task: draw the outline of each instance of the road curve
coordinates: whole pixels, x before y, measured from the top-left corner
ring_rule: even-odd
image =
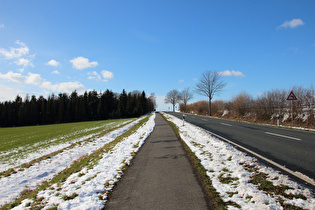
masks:
[[[287,168],[295,172],[299,172],[314,180],[315,178],[315,132],[300,131],[289,129],[285,129],[276,127],[253,124],[242,122],[228,120],[209,117],[192,115],[186,114],[184,119],[188,122],[196,125],[218,135],[238,144]],[[167,113],[182,119],[183,113],[173,113],[169,112]]]

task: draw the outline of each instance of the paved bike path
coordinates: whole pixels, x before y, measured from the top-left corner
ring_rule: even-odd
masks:
[[[206,199],[202,189],[199,184],[187,157],[185,150],[172,129],[160,114],[156,114],[155,123],[155,129],[151,134],[136,156],[133,162],[110,196],[105,208],[109,210],[114,209],[171,209],[208,209]]]

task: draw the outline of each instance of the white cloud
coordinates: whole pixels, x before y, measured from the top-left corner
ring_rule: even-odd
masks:
[[[179,83],[183,83],[185,81],[183,80],[179,80]]]
[[[16,65],[26,67],[30,66],[34,66],[31,61],[31,60],[24,58],[19,58],[19,59],[15,61]]]
[[[290,21],[286,21],[280,26],[277,28],[295,28],[297,27],[306,24],[302,21],[304,20],[298,19],[293,19]]]
[[[0,73],[0,78],[15,82],[22,83],[25,81],[25,78],[22,74],[18,73],[14,73],[11,71],[7,72],[9,73],[4,74]]]
[[[87,78],[89,79],[96,79],[100,80],[101,78],[101,76],[95,71],[91,72],[89,72],[88,75],[92,75]]]
[[[19,66],[23,66],[22,71],[20,70],[22,73],[24,70],[24,68],[29,66],[34,67],[32,61],[35,57],[35,54],[31,55],[29,55],[29,49],[26,45],[26,44],[18,40],[15,42],[18,46],[19,44],[19,47],[15,48],[10,47],[9,51],[8,49],[0,48],[0,57],[4,57],[4,59],[9,60],[13,60],[16,65]]]
[[[56,70],[50,73],[54,74],[60,74],[60,72]]]
[[[82,70],[88,68],[94,67],[98,65],[98,62],[90,62],[89,59],[82,57],[79,57],[75,58],[69,61],[73,64],[73,68],[80,70]]]
[[[54,61],[53,59],[49,61],[45,64],[47,65],[55,67],[58,67],[60,63],[55,60]]]
[[[238,76],[245,77],[245,76],[242,72],[233,70],[232,71],[228,70],[220,72],[219,73],[220,75],[225,76]]]
[[[103,81],[107,82],[108,80],[113,78],[113,73],[109,71],[105,70],[102,70],[100,74],[95,71],[94,71],[87,73],[87,75],[91,75],[87,78],[90,79],[101,80],[103,76],[104,80]]]
[[[105,70],[104,69],[101,73],[103,77],[105,80],[103,81],[108,81],[108,80],[113,78],[113,73],[109,71]]]
[[[4,24],[0,24],[0,29],[3,28],[4,28]]]
[[[40,75],[38,74],[36,74],[28,73],[28,77],[26,77],[26,82],[24,83],[29,84],[39,85],[41,83],[42,79]]]
[[[38,74],[34,74],[29,72],[27,77],[19,73],[15,73],[11,71],[7,72],[9,73],[4,74],[0,73],[0,78],[8,80],[13,82],[29,84],[38,85],[41,83],[42,79],[40,75]]]
[[[68,93],[70,93],[76,90],[79,93],[84,91],[85,89],[84,85],[78,82],[70,82],[54,84],[54,85],[50,82],[43,82],[40,87],[46,89],[57,92]]]
[[[15,43],[21,46],[18,48],[14,48],[10,47],[10,50],[4,49],[5,48],[0,48],[0,55],[7,59],[12,59],[19,58],[23,56],[27,56],[29,53],[29,48],[23,43],[18,40]]]
[[[0,101],[7,101],[11,100],[11,101],[15,100],[16,96],[18,95],[22,96],[23,94],[24,96],[25,90],[20,89],[16,87],[7,86],[2,84],[0,84]]]

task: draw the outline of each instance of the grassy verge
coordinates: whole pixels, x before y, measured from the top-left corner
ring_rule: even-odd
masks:
[[[100,148],[91,154],[87,156],[83,156],[77,160],[70,166],[62,171],[54,177],[49,181],[45,181],[34,190],[26,189],[20,194],[20,198],[17,198],[13,203],[7,204],[0,208],[1,209],[10,209],[21,204],[22,201],[26,199],[31,199],[35,201],[32,205],[30,209],[38,209],[43,208],[41,203],[42,199],[37,197],[38,192],[42,191],[49,188],[54,184],[56,184],[59,186],[63,183],[73,174],[81,171],[83,168],[92,169],[94,165],[98,163],[98,162],[102,157],[104,153],[107,153],[113,149],[118,143],[123,141],[127,137],[131,135],[136,132],[139,128],[149,120],[150,115],[142,120],[130,129],[123,134],[119,136],[113,141],[106,144],[101,148]],[[64,199],[70,199],[76,195],[68,197]]]
[[[94,139],[105,135],[110,132],[114,130],[122,127],[129,123],[133,122],[132,121],[125,123],[122,122],[128,121],[126,120],[114,120],[116,121],[111,120],[109,121],[98,121],[97,123],[89,122],[88,127],[92,128],[100,123],[102,123],[100,127],[100,128],[95,129],[92,131],[82,132],[76,136],[76,135],[71,136],[69,141],[74,138],[78,138],[83,137],[82,134],[91,135],[89,138],[81,140],[80,142],[73,143],[69,146],[59,150],[35,159],[29,162],[13,168],[11,168],[5,171],[1,172],[0,173],[0,179],[3,177],[7,177],[17,172],[25,169],[30,167],[36,163],[50,158],[57,155],[65,150],[70,149],[74,147],[78,144],[81,144],[86,141],[90,141]],[[44,131],[39,129],[36,133],[41,133]],[[48,125],[49,129],[50,129],[54,128],[55,128],[55,124],[51,128]],[[70,123],[72,127],[76,124]],[[118,127],[114,125],[120,125],[118,124],[122,123],[122,124]],[[66,137],[64,141],[68,141]],[[111,123],[111,126],[107,125]],[[85,123],[83,125],[87,123],[85,121]],[[103,126],[106,125],[105,127]],[[57,135],[59,134],[54,134]]]
[[[206,173],[206,169],[202,166],[201,162],[182,139],[181,138],[180,136],[178,127],[172,122],[167,119],[163,114],[161,114],[162,116],[168,123],[173,129],[177,136],[180,140],[184,146],[185,149],[189,157],[191,162],[197,173],[199,177],[205,192],[210,200],[209,203],[213,208],[218,209],[227,209],[227,205],[226,204],[219,195],[219,194],[214,187],[213,188],[212,182]]]
[[[299,199],[306,200],[307,198],[302,194],[298,194],[286,193],[286,190],[292,189],[294,189],[286,185],[280,184],[282,185],[274,185],[272,181],[268,178],[268,174],[259,171],[258,167],[247,165],[243,165],[245,169],[253,173],[251,183],[258,186],[258,189],[264,191],[269,195],[276,198],[284,209],[302,209],[299,207],[294,205],[286,204],[284,198],[291,199],[291,200],[295,199]],[[273,178],[278,180],[278,177]]]
[[[312,200],[308,200],[311,196],[308,190],[301,186],[293,185],[286,181],[285,177],[281,178],[281,174],[275,171],[268,174],[262,172],[265,167],[253,159],[248,162],[244,159],[244,162],[240,161],[235,162],[234,156],[229,156],[234,153],[222,152],[221,148],[216,146],[212,148],[209,141],[203,145],[191,140],[189,141],[195,149],[199,150],[198,153],[206,160],[214,161],[213,156],[215,160],[214,165],[221,164],[220,169],[215,171],[211,169],[211,162],[205,166],[207,171],[201,166],[199,170],[200,176],[203,180],[203,182],[207,182],[209,178],[207,174],[211,177],[217,178],[220,183],[228,187],[224,190],[219,186],[223,195],[222,197],[225,201],[223,206],[215,207],[220,209],[233,207],[241,209],[241,205],[235,202],[242,196],[243,201],[239,200],[241,202],[246,205],[252,203],[259,203],[268,206],[269,203],[260,199],[259,194],[267,194],[269,198],[274,198],[283,208],[284,209],[302,209],[298,206],[308,206],[312,204]],[[249,196],[246,194],[240,194],[236,198],[233,196],[239,192],[229,189],[246,188],[242,185],[245,184],[242,180],[242,184],[238,181],[244,177],[246,177],[249,189],[255,185],[260,192],[251,194],[254,196]],[[216,191],[211,192],[211,184],[208,189],[206,184],[205,187],[210,192],[210,196],[216,203]],[[234,163],[239,164],[240,168],[235,172],[231,171]],[[180,127],[177,127],[174,123],[169,122],[179,137],[178,131]],[[198,164],[201,162],[198,159],[194,160],[195,158],[193,153],[192,157],[195,166],[199,168]],[[244,171],[244,176],[237,176],[238,171],[243,169]],[[220,157],[216,157],[216,148],[218,148]],[[193,139],[193,135],[187,131],[187,136],[191,136]],[[218,200],[219,205],[222,204],[223,200]],[[207,149],[204,148],[207,143],[208,145]],[[215,176],[213,176],[212,172],[216,172]],[[190,149],[188,148],[188,153],[191,153]],[[233,164],[229,164],[232,160]],[[246,171],[248,171],[247,175],[245,175]],[[209,151],[210,151],[214,154],[212,155]],[[195,138],[195,141],[199,140]],[[212,192],[214,196],[211,196]],[[231,197],[230,201],[228,197]],[[257,195],[257,197],[252,198]],[[294,186],[296,187],[289,187]]]
[[[13,150],[20,155],[26,152],[29,153],[37,150],[41,148],[47,148],[47,146],[56,145],[89,135],[94,134],[101,132],[105,129],[111,128],[118,124],[126,122],[131,119],[122,119],[118,120],[113,120],[93,121],[73,123],[55,124],[50,125],[30,126],[20,127],[4,128],[0,128],[0,147],[1,161],[13,158],[4,154],[5,153],[9,153]]]

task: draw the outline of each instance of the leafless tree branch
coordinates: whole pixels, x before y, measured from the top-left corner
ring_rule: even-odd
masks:
[[[211,101],[215,95],[220,93],[226,85],[225,81],[223,81],[222,76],[219,72],[215,71],[207,71],[203,73],[199,81],[200,82],[196,84],[196,92],[201,95],[208,97],[209,103],[209,116],[211,116]]]

